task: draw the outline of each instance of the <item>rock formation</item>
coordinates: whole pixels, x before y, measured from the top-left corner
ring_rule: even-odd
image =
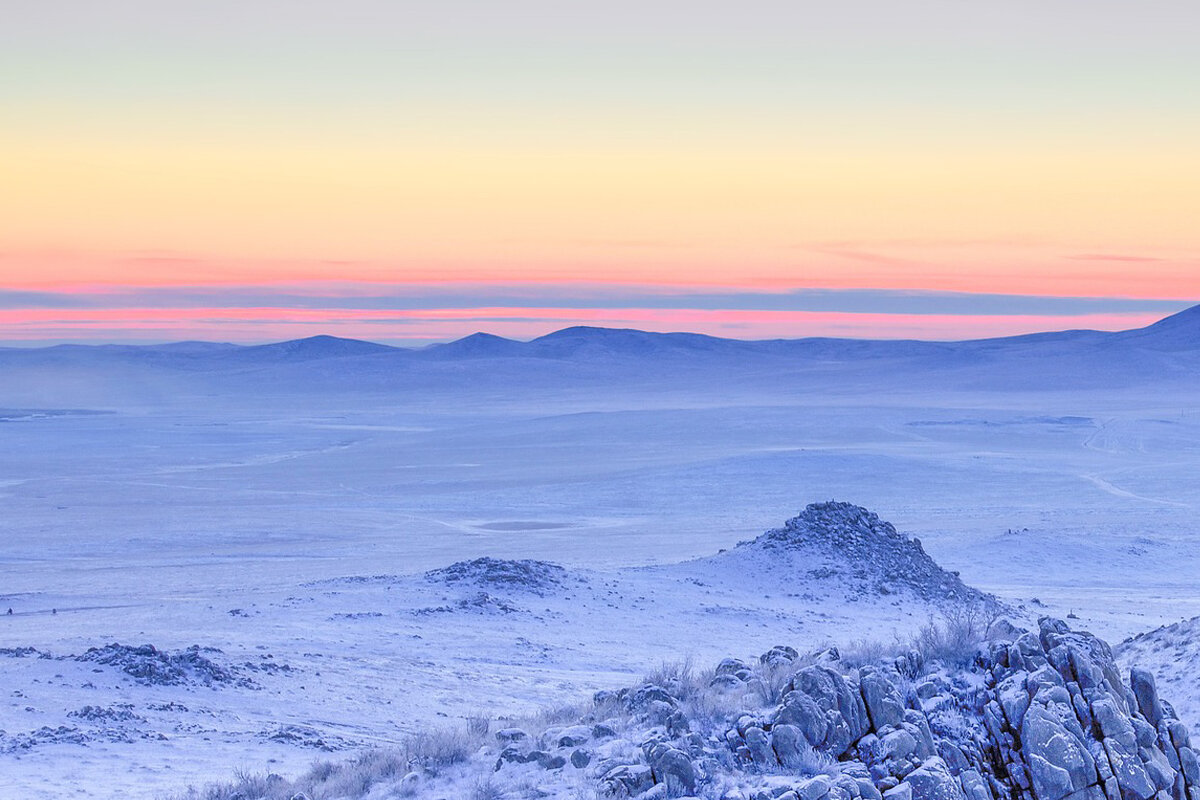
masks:
[[[892,661],[853,669],[831,652],[807,660],[790,648],[773,648],[756,668],[730,658],[717,667],[709,692],[732,691],[735,684],[753,681],[768,662],[791,671],[775,705],[729,718],[691,714],[683,685],[647,685],[596,696],[597,717],[607,712],[633,720],[627,730],[641,732],[640,759],[615,762],[589,750],[597,734],[612,735],[612,727],[600,724],[554,731],[524,745],[510,738],[496,770],[514,762],[592,762],[603,798],[712,797],[724,800],[1200,800],[1200,766],[1186,727],[1158,695],[1151,673],[1136,669],[1124,681],[1107,644],[1087,632],[1072,632],[1062,620],[1042,618],[1038,630],[981,646],[971,669],[934,670],[914,651]]]

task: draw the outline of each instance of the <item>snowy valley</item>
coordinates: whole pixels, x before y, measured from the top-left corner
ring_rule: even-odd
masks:
[[[244,774],[226,796],[269,797],[658,797],[934,800],[1195,800],[1200,781],[1188,740],[1200,724],[1197,511],[1200,495],[1200,306],[1138,331],[1110,334],[1083,331],[961,343],[814,340],[746,342],[691,335],[575,328],[523,343],[482,335],[418,351],[323,337],[258,347],[211,344],[0,349],[0,495],[4,507],[0,634],[0,797],[169,798]],[[967,648],[917,648],[968,620]]]

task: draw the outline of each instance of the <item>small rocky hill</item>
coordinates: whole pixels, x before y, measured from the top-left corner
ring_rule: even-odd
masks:
[[[430,581],[454,586],[545,595],[560,588],[568,576],[567,570],[562,566],[548,562],[535,560],[512,560],[483,557],[467,561],[457,562],[447,567],[425,572],[425,578]]]
[[[956,573],[943,569],[924,550],[919,540],[902,534],[891,524],[865,508],[844,502],[829,501],[811,504],[781,527],[766,532],[752,541],[739,544],[733,552],[735,557],[753,553],[766,555],[775,569],[786,569],[805,581],[830,580],[853,595],[887,595],[907,590],[924,600],[934,603],[991,601],[990,596],[965,585]]]

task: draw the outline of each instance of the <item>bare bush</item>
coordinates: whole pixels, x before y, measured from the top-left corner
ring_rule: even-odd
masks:
[[[674,696],[680,699],[686,699],[696,692],[708,687],[704,673],[698,673],[695,669],[693,660],[690,656],[681,661],[671,662],[662,662],[659,667],[645,676],[643,682],[661,686]]]
[[[764,707],[777,705],[781,701],[784,691],[797,667],[794,663],[789,662],[770,665],[765,664],[760,667],[748,684],[760,703]]]
[[[506,796],[505,792],[490,776],[476,780],[470,791],[470,800],[502,800]]]
[[[887,658],[895,656],[901,649],[898,642],[886,643],[881,640],[863,637],[853,641],[847,646],[840,648],[841,661],[849,666],[858,667],[877,663]]]
[[[816,750],[810,746],[801,746],[796,754],[790,757],[787,766],[798,771],[801,775],[814,776],[822,774],[835,777],[841,773],[837,760],[827,753]]]
[[[490,718],[482,714],[474,714],[467,717],[466,721],[468,733],[481,739],[487,735],[490,729]]]
[[[401,757],[407,768],[421,767],[435,773],[441,768],[465,762],[480,739],[466,730],[446,729],[438,729],[415,734],[404,741],[400,749]]]
[[[940,621],[931,620],[919,630],[913,641],[913,647],[927,662],[936,660],[951,666],[965,666],[973,661],[981,644],[987,641],[991,628],[1000,616],[999,607],[993,603],[977,603],[968,605],[952,607],[944,610]]]

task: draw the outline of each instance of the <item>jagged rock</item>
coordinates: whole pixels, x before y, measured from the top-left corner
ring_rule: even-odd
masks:
[[[912,786],[912,800],[965,800],[959,782],[951,774],[946,764],[940,757],[935,756],[930,758],[920,767],[908,774],[901,785]]]
[[[870,723],[861,693],[851,686],[842,675],[826,665],[813,665],[804,668],[795,673],[789,683],[789,688],[808,697],[825,713],[826,729],[823,741],[809,743],[837,758],[847,752],[853,744],[870,730]]]
[[[1170,749],[1164,751],[1160,749],[1146,747],[1139,750],[1139,755],[1149,775],[1159,790],[1169,790],[1174,784],[1176,771],[1171,765],[1168,753],[1178,756]]]
[[[1134,729],[1138,747],[1154,747],[1157,743],[1157,733],[1156,729],[1144,720],[1136,717],[1131,717],[1130,722]]]
[[[1146,721],[1156,728],[1163,718],[1163,708],[1159,701],[1154,678],[1150,672],[1144,669],[1134,668],[1131,672],[1131,687],[1136,698],[1138,707]]]
[[[909,731],[903,728],[899,728],[891,731],[880,738],[882,760],[896,762],[910,759],[916,755],[917,747],[917,740]]]
[[[544,769],[549,770],[561,769],[565,766],[567,762],[566,758],[560,755],[550,754],[538,751],[534,760]]]
[[[1057,800],[1099,782],[1094,761],[1082,740],[1065,726],[1061,718],[1043,706],[1033,704],[1025,715],[1021,731],[1025,760],[1029,768],[1036,800]]]
[[[506,764],[514,763],[518,764],[525,763],[528,759],[525,752],[513,744],[503,748],[494,766],[494,771],[498,771],[503,768]]]
[[[902,699],[892,683],[879,671],[872,667],[864,667],[860,672],[859,684],[866,710],[872,729],[877,731],[887,726],[894,726],[902,723],[904,707]]]
[[[988,784],[977,770],[969,768],[958,773],[960,783],[966,800],[993,800]]]
[[[74,657],[77,661],[90,662],[117,667],[142,685],[175,685],[198,684],[209,686],[234,683],[252,689],[256,685],[248,678],[238,678],[231,669],[219,665],[210,656],[221,654],[221,650],[194,645],[184,650],[169,652],[160,650],[152,645],[132,646],[113,643],[101,648],[89,648],[84,654]]]
[[[805,750],[809,745],[804,735],[798,727],[790,724],[782,723],[776,723],[771,728],[769,742],[778,763],[787,768],[794,768],[800,766],[800,759]]]
[[[1105,739],[1114,739],[1130,751],[1137,746],[1137,740],[1134,728],[1127,716],[1119,711],[1113,699],[1107,696],[1097,698],[1092,702],[1091,707],[1092,716]]]
[[[784,724],[794,726],[800,730],[808,744],[816,748],[823,744],[829,729],[829,724],[824,711],[812,698],[801,692],[793,691],[786,695],[772,717],[773,724]]]
[[[903,726],[916,740],[917,744],[915,754],[919,760],[923,761],[936,753],[936,746],[928,720],[925,715],[914,709],[905,709]]]
[[[543,595],[560,587],[567,578],[567,570],[561,566],[549,562],[530,560],[507,560],[484,557],[468,561],[458,562],[447,567],[430,571],[424,574],[427,580],[450,585],[465,584],[528,592],[539,595]]]
[[[1200,761],[1194,751],[1185,746],[1179,748],[1178,753],[1181,764],[1181,770],[1188,784],[1200,784]]]
[[[1020,632],[1015,641],[983,647],[968,672],[913,678],[906,708],[899,686],[906,680],[890,666],[870,666],[854,671],[835,660],[797,668],[785,685],[782,700],[770,711],[751,708],[737,717],[712,720],[705,711],[688,720],[682,712],[693,708],[677,687],[646,685],[598,699],[598,711],[611,714],[613,697],[620,701],[646,733],[640,765],[604,760],[571,765],[599,772],[604,796],[657,798],[678,791],[717,797],[709,778],[731,770],[741,774],[741,792],[726,791],[726,797],[744,800],[1187,800],[1200,800],[1200,764],[1186,728],[1157,694],[1152,679],[1138,672],[1123,684],[1108,645],[1090,634],[1071,630],[1063,621],[1043,618],[1036,633]],[[575,744],[573,733],[602,739],[594,726],[549,729],[541,744],[564,748]],[[774,663],[798,663],[784,648],[772,648],[752,670],[760,674]],[[728,659],[721,668],[727,677],[740,682],[744,664]],[[901,669],[909,669],[916,659],[906,659]]]
[[[663,687],[652,684],[645,684],[630,693],[627,699],[627,706],[631,712],[644,711],[654,702],[662,703],[672,707],[676,706],[676,701]]]

